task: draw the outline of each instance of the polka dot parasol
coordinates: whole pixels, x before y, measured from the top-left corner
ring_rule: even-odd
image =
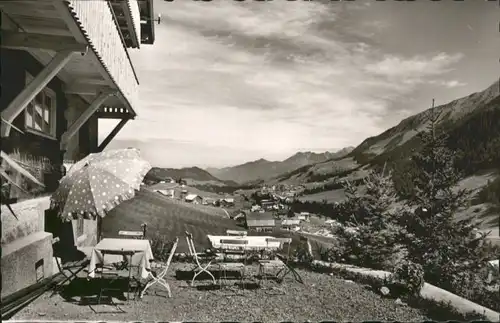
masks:
[[[88,219],[94,219],[98,216],[104,217],[106,213],[124,201],[135,196],[135,190],[138,190],[144,177],[151,168],[150,164],[141,158],[138,149],[124,149],[122,150],[112,150],[97,154],[92,154],[73,165],[61,182],[59,187],[51,198],[52,207],[56,209],[64,220],[70,220],[81,217]]]

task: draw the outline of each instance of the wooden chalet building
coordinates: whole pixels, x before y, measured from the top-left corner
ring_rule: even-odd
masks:
[[[17,0],[13,1],[0,1],[1,27],[1,80],[2,92],[0,98],[1,116],[2,188],[10,187],[3,196],[14,199],[11,205],[15,217],[5,205],[1,206],[2,236],[1,242],[2,298],[52,276],[55,272],[52,245],[54,235],[47,226],[46,211],[49,207],[49,196],[56,188],[61,175],[63,160],[80,160],[90,153],[102,151],[129,120],[133,120],[137,115],[139,82],[128,52],[128,48],[140,48],[145,44],[153,44],[155,40],[154,29],[159,19],[155,20],[152,0],[42,0],[34,1]],[[74,244],[79,247],[92,246],[97,242],[97,221],[77,220],[73,222]],[[103,118],[119,119],[119,124],[98,144],[98,120]],[[22,169],[28,171],[39,183],[29,180]]]

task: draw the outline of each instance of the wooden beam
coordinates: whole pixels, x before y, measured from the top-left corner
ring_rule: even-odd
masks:
[[[14,120],[36,96],[53,78],[66,64],[74,53],[73,51],[62,51],[57,53],[49,63],[16,97],[7,107],[4,111],[1,112],[1,116],[6,122],[11,124]],[[11,127],[8,125],[1,128],[1,137],[8,137],[10,132]]]
[[[59,19],[63,20],[70,32],[75,38],[79,43],[85,43],[86,39],[83,33],[71,13],[67,3],[64,1],[54,1],[51,3],[56,10],[59,14]]]
[[[25,2],[24,7],[18,6],[12,6],[12,3],[7,6],[2,6],[0,3],[0,8],[6,8],[4,9],[9,15],[10,16],[17,15],[37,17],[42,18],[58,18],[59,16],[57,12],[56,13],[54,9],[43,9],[31,8],[30,6],[26,6]]]
[[[69,86],[73,86],[88,85],[96,85],[105,86],[109,85],[108,81],[101,78],[88,78],[82,79],[84,78],[77,78],[79,79],[75,79],[74,82],[70,83]]]
[[[84,123],[88,121],[88,120],[111,95],[116,95],[116,91],[104,91],[96,97],[90,105],[67,130],[62,136],[60,144],[61,150],[65,150],[66,146],[68,142],[81,127]]]
[[[3,151],[0,151],[0,156],[7,164],[33,182],[42,187],[45,187],[45,185],[39,181],[28,171],[21,166],[14,160]]]
[[[95,95],[101,91],[111,91],[111,88],[104,86],[93,86],[88,84],[74,83],[69,85],[63,91],[67,94],[89,95]]]
[[[28,49],[33,48],[50,50],[59,52],[67,50],[68,51],[86,53],[88,46],[84,44],[77,43],[73,37],[63,36],[55,36],[43,34],[8,31],[2,31],[2,38],[1,47],[12,49]]]
[[[99,146],[98,148],[98,152],[102,152],[106,147],[114,138],[116,135],[130,119],[122,119],[108,135]]]

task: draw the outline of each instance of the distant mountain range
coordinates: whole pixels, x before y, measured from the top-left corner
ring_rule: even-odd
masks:
[[[312,152],[299,152],[282,161],[272,161],[261,159],[230,167],[202,169],[198,167],[176,169],[168,168],[153,168],[150,173],[157,177],[169,177],[190,179],[201,185],[218,185],[235,186],[243,184],[262,183],[272,184],[284,182],[299,184],[309,183],[322,185],[340,176],[350,179],[363,177],[369,168],[407,159],[422,146],[417,134],[425,129],[428,123],[429,109],[403,120],[397,125],[378,135],[366,139],[357,147],[348,147],[335,152],[316,153]],[[500,85],[498,81],[484,90],[436,107],[435,113],[441,115],[437,126],[439,131],[445,131],[450,137],[449,148],[460,152],[461,159],[460,163],[468,176],[478,171],[496,169],[500,164]]]
[[[352,151],[353,147],[347,147],[335,152],[313,153],[315,152],[299,152],[288,158],[282,161],[270,161],[265,159],[261,159],[230,167],[218,168],[206,168],[207,171],[214,176],[222,180],[231,180],[241,184],[251,182],[258,180],[265,180],[276,176],[299,168],[304,166],[323,162],[329,160],[343,157]]]
[[[181,169],[169,168],[153,167],[148,173],[145,177],[145,180],[155,182],[164,181],[169,179],[173,179],[177,181],[181,179],[185,180],[187,185],[200,185],[223,186],[238,186],[234,181],[226,180],[221,180],[215,177],[206,171],[198,167],[180,168]]]

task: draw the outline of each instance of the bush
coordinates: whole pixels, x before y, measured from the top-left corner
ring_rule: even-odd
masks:
[[[488,180],[488,182],[486,186],[479,192],[478,197],[479,201],[482,203],[490,203],[494,205],[495,207],[500,208],[500,177],[498,178],[497,178],[493,181]]]
[[[307,240],[301,240],[300,242],[294,249],[291,253],[291,257],[298,263],[306,265],[311,263],[314,259],[308,247]]]
[[[159,261],[166,262],[168,259],[172,248],[174,243],[174,240],[169,240],[166,236],[158,234],[155,234],[150,240],[152,250],[154,259]]]
[[[388,279],[388,284],[391,292],[395,293],[399,295],[411,295],[418,296],[424,284],[424,271],[421,265],[410,261],[405,260],[397,264],[393,272]]]

